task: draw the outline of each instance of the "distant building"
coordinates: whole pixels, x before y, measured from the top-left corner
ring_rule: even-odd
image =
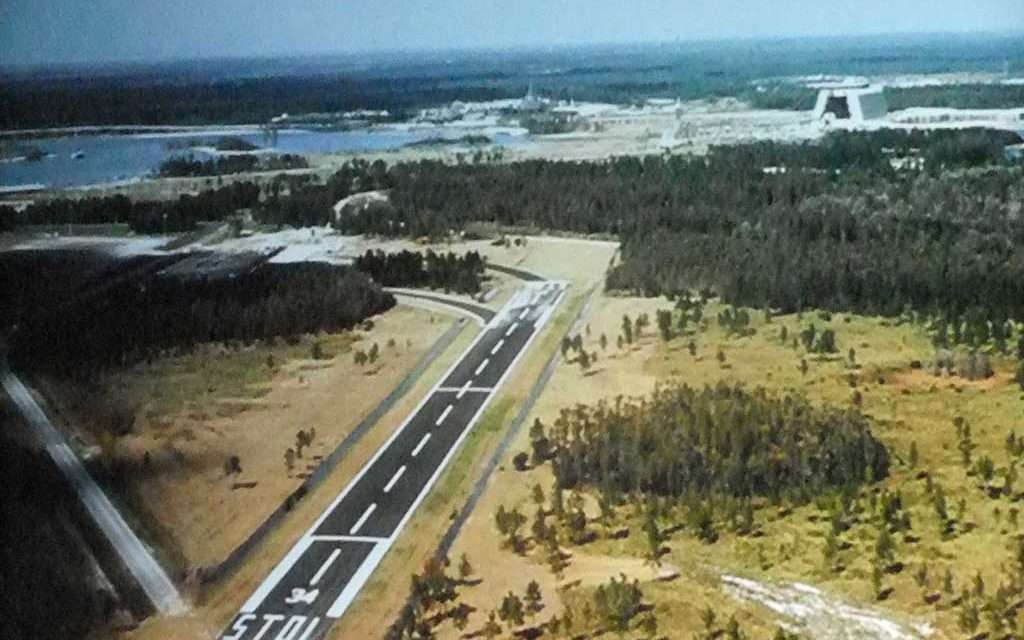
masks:
[[[823,89],[819,92],[813,115],[816,120],[832,121],[837,120],[846,120],[854,123],[885,118],[888,113],[888,107],[881,87],[867,86]]]
[[[548,105],[546,100],[536,95],[534,92],[532,84],[530,83],[527,94],[520,100],[517,111],[522,112],[537,112],[545,110]]]

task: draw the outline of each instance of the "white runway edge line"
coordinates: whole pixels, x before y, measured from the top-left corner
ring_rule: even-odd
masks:
[[[431,436],[431,433],[426,433],[411,453],[411,457],[416,457],[421,451],[429,440]]]
[[[454,405],[449,404],[442,413],[435,423],[435,426],[440,426],[451,412],[453,409]]]
[[[356,535],[358,532],[376,509],[378,504],[372,503],[360,517],[350,530],[350,535]]]
[[[383,491],[387,495],[405,472],[406,470],[406,465],[402,465],[397,471],[384,488]]]
[[[490,353],[491,355],[495,355],[500,349],[503,345],[505,340],[502,338],[496,344],[492,349]]]
[[[326,616],[337,619],[341,617],[353,601],[383,557],[391,547],[441,474],[462,443],[471,432],[478,419],[490,404],[496,393],[492,393],[485,400],[429,479],[413,503],[399,522],[391,536],[373,549],[327,612]],[[547,310],[535,323],[534,330],[522,348],[496,383],[494,389],[499,389],[529,348],[551,317],[567,291],[568,284],[560,281],[561,287]]]
[[[4,356],[0,353],[0,375],[3,387],[25,418],[37,431],[48,453],[76,491],[85,508],[156,609],[165,615],[180,615],[188,608],[173,583],[93,479],[61,434],[52,424],[21,381],[8,367]]]
[[[311,587],[315,587],[323,577],[337,558],[341,553],[341,549],[336,548],[321,566],[311,579],[310,584]]]
[[[475,371],[474,375],[479,375],[486,368],[489,363],[489,358],[485,358],[477,368]]]
[[[304,553],[313,540],[340,538],[344,536],[318,536],[314,533],[390,446],[438,391],[443,389],[443,383],[487,334],[486,328],[477,335],[458,357],[438,379],[434,386],[407,415],[402,423],[380,447],[330,505],[324,510],[305,534],[259,585],[240,610],[242,614],[252,614]],[[327,613],[339,618],[347,608],[391,546],[405,524],[441,472],[454,451],[470,431],[473,423],[471,422],[430,480],[390,537],[383,539],[374,548]],[[562,282],[563,287],[552,303],[551,309],[537,321],[535,333],[527,341],[493,389],[497,388],[528,349],[534,336],[538,334],[563,296],[568,285]],[[515,303],[513,297],[495,317],[494,326],[510,313]],[[519,327],[514,321],[507,335]],[[365,541],[371,542],[379,539],[372,538]],[[487,399],[483,406],[490,404]]]

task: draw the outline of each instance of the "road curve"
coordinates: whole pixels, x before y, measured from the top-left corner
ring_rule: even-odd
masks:
[[[325,636],[333,622],[344,614],[460,446],[521,357],[550,318],[564,294],[566,283],[535,282],[526,284],[490,322],[413,411],[256,589],[221,636],[221,640],[316,640]],[[405,582],[394,588],[406,589]]]
[[[90,475],[63,436],[52,424],[28,390],[8,366],[5,353],[0,352],[0,379],[3,387],[70,485],[123,564],[129,571],[157,610],[163,615],[179,615],[186,611],[187,607],[173,583]]]

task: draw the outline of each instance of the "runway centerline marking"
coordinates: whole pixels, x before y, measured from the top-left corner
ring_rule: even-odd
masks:
[[[520,314],[519,319],[520,321],[525,320],[529,314],[530,310],[531,309],[527,308],[523,310],[524,311]]]
[[[431,435],[430,433],[426,433],[416,447],[411,453],[412,457],[416,457],[420,452],[426,444],[429,439],[430,439]]]
[[[508,329],[505,334],[505,337],[509,337],[518,327],[519,322],[513,322]]]
[[[436,421],[435,425],[440,426],[444,421],[453,409],[453,405],[449,404],[445,409],[440,416]]]
[[[310,584],[311,587],[315,587],[323,577],[334,562],[341,553],[341,549],[335,548],[311,579]]]
[[[480,374],[487,366],[489,362],[489,358],[485,358],[477,368],[475,371],[474,375],[480,375]]]
[[[377,504],[373,502],[366,510],[353,526],[350,530],[350,535],[355,535],[369,518],[376,508]]]
[[[500,349],[503,346],[504,342],[504,338],[503,338],[499,340],[499,341],[491,351],[491,355],[495,355]]]
[[[402,465],[397,471],[384,488],[383,491],[386,494],[390,492],[390,491],[402,476],[406,470],[406,466]]]
[[[457,399],[461,399],[469,390],[472,384],[472,380],[467,380],[463,387],[461,388],[457,394]]]

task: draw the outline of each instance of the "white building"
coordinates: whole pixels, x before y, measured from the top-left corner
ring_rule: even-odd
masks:
[[[876,86],[861,86],[859,87],[829,88],[820,90],[813,114],[814,120],[825,121],[843,120],[858,123],[868,120],[876,120],[883,119],[887,116],[888,110],[882,87]]]

